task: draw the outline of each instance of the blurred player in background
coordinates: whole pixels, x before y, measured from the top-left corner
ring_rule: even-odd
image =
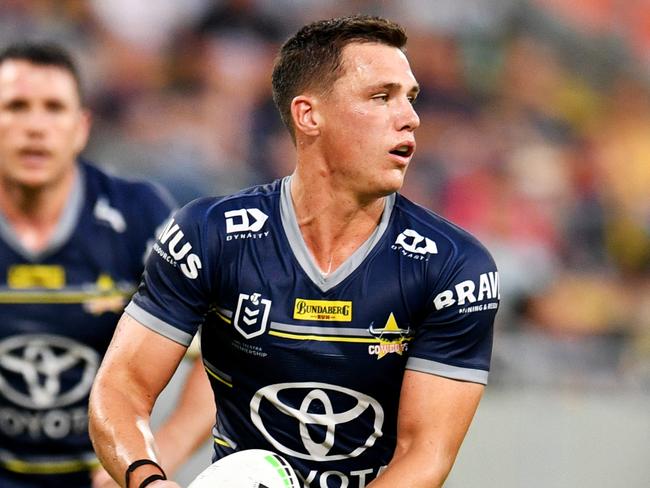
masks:
[[[413,107],[419,88],[405,55],[406,36],[401,27],[385,19],[355,16],[317,22],[304,27],[283,45],[273,73],[274,99],[296,145],[296,169],[291,176],[226,197],[200,199],[179,210],[154,244],[141,285],[124,313],[91,393],[90,430],[99,457],[114,478],[129,487],[172,487],[153,456],[153,441],[145,423],[156,397],[169,379],[195,333],[200,329],[203,355],[216,400],[215,459],[246,448],[270,448],[286,457],[309,487],[440,487],[446,479],[480,400],[489,371],[493,321],[499,301],[498,275],[490,255],[471,235],[398,194],[415,149],[414,133],[420,121]]]
[[[142,272],[145,253],[155,237],[155,231],[170,215],[172,201],[152,185],[127,181],[108,175],[78,157],[88,139],[91,118],[83,105],[79,73],[69,54],[54,44],[14,44],[0,52],[0,325],[0,487],[89,487],[94,472],[94,486],[116,486],[96,460],[87,431],[87,404],[92,381],[124,307]],[[184,456],[183,443],[167,439],[175,436],[175,420],[166,426],[160,442],[170,465],[177,466],[177,456]],[[190,380],[194,392],[200,390],[205,374],[197,368]]]

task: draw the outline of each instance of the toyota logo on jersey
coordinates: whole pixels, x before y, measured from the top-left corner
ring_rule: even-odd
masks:
[[[46,409],[57,408],[69,405],[87,396],[99,364],[99,356],[94,350],[67,337],[43,334],[37,335],[22,335],[11,337],[0,343],[0,393],[15,404],[32,409]]]
[[[250,403],[250,413],[252,422],[270,443],[282,453],[298,458],[316,461],[333,461],[356,457],[371,447],[382,434],[384,415],[383,409],[377,400],[360,392],[336,385],[314,382],[298,382],[269,385],[257,391]],[[279,437],[278,433],[279,425],[284,426],[299,435]],[[319,435],[312,435],[315,430]]]

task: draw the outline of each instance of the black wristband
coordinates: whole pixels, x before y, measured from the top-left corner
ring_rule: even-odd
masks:
[[[158,480],[166,480],[165,476],[161,474],[153,474],[143,480],[139,486],[139,488],[144,488],[152,482]]]
[[[156,467],[162,474],[155,474],[145,479],[139,488],[146,486],[146,484],[158,479],[166,480],[167,479],[166,475],[164,471],[155,461],[148,459],[141,459],[133,462],[128,466],[125,472],[125,487],[129,488],[130,477],[131,473],[141,466],[146,465],[152,465]],[[157,477],[153,479],[149,479],[153,477]]]

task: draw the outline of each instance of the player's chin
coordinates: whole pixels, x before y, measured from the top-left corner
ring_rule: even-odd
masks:
[[[383,194],[386,195],[394,193],[398,191],[402,188],[404,182],[405,172],[405,168],[403,169],[394,169],[388,172],[387,172],[386,176],[381,183],[382,191]]]
[[[54,178],[48,171],[20,171],[11,175],[10,179],[17,185],[28,189],[35,190],[48,185]]]

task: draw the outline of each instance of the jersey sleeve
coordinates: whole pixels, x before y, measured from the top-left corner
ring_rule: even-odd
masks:
[[[409,358],[406,368],[458,380],[487,384],[490,363],[493,335],[493,325],[499,301],[499,277],[494,261],[486,250],[477,243],[453,261],[437,281],[437,285],[429,300],[429,312],[416,331],[413,341],[409,348]]]
[[[146,262],[143,276],[137,291],[124,311],[150,329],[180,344],[188,346],[197,330],[202,323],[209,307],[210,286],[205,265],[208,261],[207,256],[211,251],[206,248],[206,225],[205,205],[197,201],[189,204],[175,213],[162,230],[152,247]],[[210,241],[214,249],[217,245],[218,239]]]
[[[166,189],[159,185],[151,183],[140,183],[135,185],[132,198],[138,202],[137,209],[138,212],[136,218],[138,223],[137,230],[141,235],[135,241],[144,243],[144,248],[139,257],[138,265],[141,270],[157,237],[171,217],[173,211],[177,206],[173,198]]]

